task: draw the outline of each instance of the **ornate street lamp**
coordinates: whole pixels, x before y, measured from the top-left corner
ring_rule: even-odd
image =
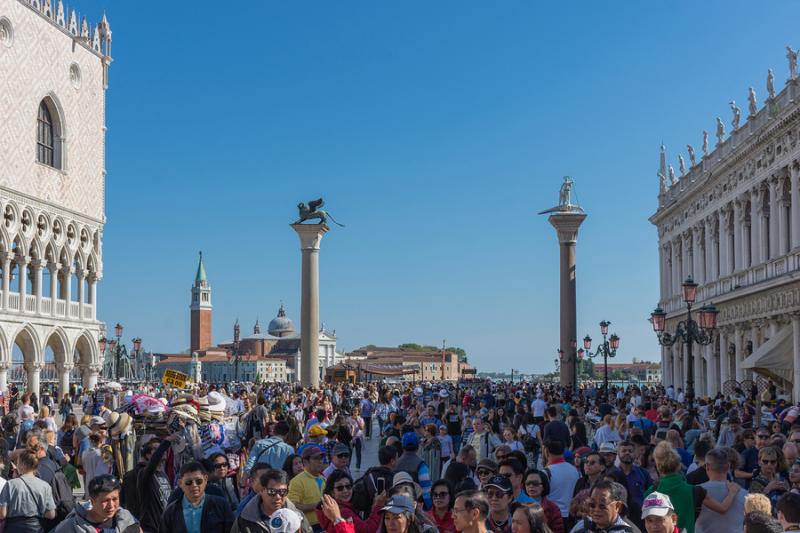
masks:
[[[659,344],[663,346],[671,346],[680,341],[687,346],[688,365],[686,398],[692,407],[694,396],[693,344],[708,345],[713,341],[714,332],[719,311],[712,303],[700,308],[697,314],[697,322],[692,317],[692,305],[696,300],[698,284],[689,276],[682,285],[684,301],[687,307],[687,318],[678,323],[674,334],[665,332],[666,324],[666,312],[658,306],[651,314],[650,320],[657,336]]]
[[[602,355],[604,362],[604,394],[607,400],[608,398],[608,357],[615,357],[619,345],[620,337],[613,333],[608,339],[608,328],[611,322],[604,320],[599,323],[603,342],[597,348],[595,353],[591,352],[592,339],[588,334],[584,337],[583,342],[584,348],[588,357],[592,359]]]
[[[104,360],[103,374],[106,379],[115,381],[136,379],[136,374],[131,363],[126,346],[120,341],[124,331],[123,325],[117,323],[114,328],[115,338],[110,339],[102,338],[98,340],[98,348]],[[134,352],[134,357],[138,356],[139,351],[141,348],[141,339],[133,338]]]

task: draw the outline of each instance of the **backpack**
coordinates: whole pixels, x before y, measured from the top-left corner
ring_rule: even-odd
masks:
[[[377,490],[377,479],[381,478],[385,479],[385,486],[387,491],[392,485],[393,473],[389,472],[381,473],[369,470],[354,483],[351,502],[352,507],[365,519],[370,515],[371,510]]]
[[[43,520],[44,530],[48,531],[52,529],[67,517],[66,516],[73,510],[75,503],[72,488],[61,467],[53,472],[53,478],[50,484],[55,505],[56,517],[51,521]]]

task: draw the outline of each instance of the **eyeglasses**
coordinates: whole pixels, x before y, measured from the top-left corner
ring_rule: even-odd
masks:
[[[763,459],[760,461],[764,464],[777,464],[777,460]]]
[[[490,499],[499,499],[505,497],[507,494],[507,492],[499,490],[488,490],[487,493],[487,497]]]
[[[441,499],[449,497],[449,492],[433,492],[431,496],[435,499]]]
[[[353,485],[351,484],[345,484],[347,485],[333,486],[334,490],[341,491],[347,491],[352,490]]]
[[[488,476],[493,474],[494,473],[490,470],[484,469],[477,469],[477,475],[480,476]]]
[[[603,511],[608,509],[610,505],[603,503],[597,503],[590,501],[588,503],[588,507],[591,509],[598,509]]]
[[[226,463],[215,463],[214,465],[215,469],[229,468],[229,463],[225,462]]]
[[[452,510],[452,512],[457,513],[459,513],[467,511],[467,509],[465,508],[455,508],[455,506]]]
[[[202,479],[196,478],[194,479],[187,479],[183,481],[183,482],[186,487],[190,487],[193,485],[201,486],[204,482],[206,480]]]
[[[760,434],[756,436],[758,437],[756,438],[761,439],[769,439],[770,436],[768,435]]]
[[[529,482],[525,482],[525,486],[528,487],[537,487],[542,486],[542,482],[538,481],[527,481]]]
[[[273,488],[270,488],[266,489],[266,494],[271,497],[279,496],[282,497],[286,497],[288,493],[288,489],[287,488],[277,489]]]
[[[350,458],[350,454],[348,453],[340,453],[342,454],[337,454],[336,457],[342,459],[348,459]]]

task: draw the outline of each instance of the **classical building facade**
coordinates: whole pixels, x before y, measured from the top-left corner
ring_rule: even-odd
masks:
[[[5,389],[9,378],[25,382],[28,389],[38,392],[43,369],[59,382],[63,392],[72,380],[82,380],[84,386],[93,387],[102,368],[97,342],[105,327],[97,319],[97,284],[103,275],[102,240],[104,223],[105,147],[105,98],[111,54],[111,30],[105,17],[95,26],[77,18],[75,11],[67,12],[60,0],[0,0],[0,189],[0,268],[2,272],[0,307],[0,391]]]
[[[680,284],[690,275],[699,284],[696,308],[712,302],[719,309],[718,328],[710,346],[694,346],[694,366],[695,388],[698,394],[712,395],[738,381],[772,379],[787,392],[793,390],[795,400],[800,399],[800,190],[800,85],[796,71],[796,54],[790,49],[789,79],[781,90],[775,93],[773,72],[769,70],[764,105],[757,104],[755,90],[749,89],[747,118],[740,121],[741,112],[733,101],[730,136],[725,134],[726,124],[717,117],[716,144],[710,151],[706,132],[700,154],[688,145],[689,164],[680,156],[678,177],[671,164],[667,166],[665,148],[661,147],[659,208],[650,220],[659,229],[660,305],[667,313],[667,331],[674,331],[677,323],[687,315]],[[662,347],[663,384],[685,387],[689,364],[685,346],[677,342],[673,347]]]

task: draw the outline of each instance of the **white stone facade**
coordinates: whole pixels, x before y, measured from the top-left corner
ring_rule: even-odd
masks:
[[[24,378],[29,390],[37,391],[48,348],[53,352],[61,392],[66,390],[71,377],[81,378],[84,386],[93,387],[102,367],[97,342],[105,327],[96,319],[97,285],[103,274],[102,237],[104,223],[105,141],[105,97],[111,48],[111,32],[105,17],[95,27],[65,11],[61,0],[0,0],[0,124],[0,252],[2,279],[0,306],[0,390],[5,389],[11,368],[14,379]],[[22,354],[22,374],[11,364],[15,345]]]

